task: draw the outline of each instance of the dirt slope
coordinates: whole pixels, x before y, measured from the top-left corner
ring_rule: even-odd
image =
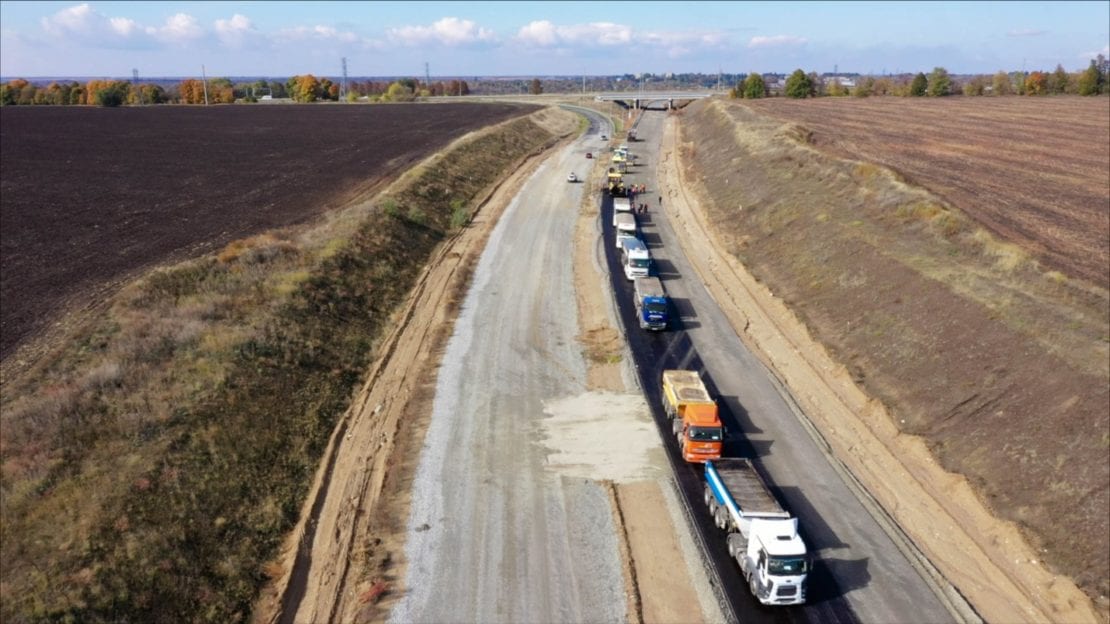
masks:
[[[692,106],[684,116],[683,161],[697,171],[707,193],[707,222],[730,252],[792,310],[864,390],[888,408],[898,431],[921,436],[945,469],[967,476],[989,510],[1015,523],[1056,572],[1073,577],[1106,611],[1108,546],[1107,516],[1110,470],[1105,456],[1108,433],[1106,352],[1107,294],[1042,274],[1035,266],[1000,262],[997,244],[954,209],[873,166],[828,157],[795,140],[806,133],[736,106],[707,103]],[[1060,510],[1067,510],[1068,522],[1060,522]],[[1046,597],[1045,608],[1059,603]]]
[[[1105,98],[1079,97],[1026,98],[829,98],[802,101],[789,98],[771,98],[746,104],[754,109],[786,121],[799,123],[812,133],[808,140],[823,151],[852,159],[879,163],[952,203],[1004,240],[1014,242],[1051,268],[1106,288],[1110,286],[1110,230],[1107,211],[1110,157],[1110,107]]]

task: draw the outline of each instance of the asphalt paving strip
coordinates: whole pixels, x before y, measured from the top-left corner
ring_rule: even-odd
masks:
[[[668,331],[656,333],[643,331],[636,325],[632,284],[625,278],[615,246],[604,243],[613,240],[612,198],[604,193],[599,216],[610,282],[626,337],[636,365],[635,370],[661,437],[692,527],[721,584],[720,591],[732,616],[741,622],[855,622],[859,621],[830,570],[823,565],[819,557],[814,557],[814,569],[810,572],[807,605],[792,607],[765,607],[751,595],[734,559],[728,555],[724,533],[715,527],[701,500],[703,489],[703,466],[686,462],[681,456],[668,418],[662,408],[660,380],[664,369],[676,368],[698,370],[712,396],[722,396],[686,332],[684,314],[674,314]],[[726,438],[725,456],[756,457],[753,462],[777,497],[783,498],[746,438],[735,433],[741,431],[739,420],[725,401],[719,401],[720,415],[723,423],[731,433]],[[668,280],[679,278],[664,265],[657,270]],[[653,216],[650,211],[647,215],[638,215],[641,224],[651,225]],[[653,211],[661,207],[650,199],[655,185],[649,185],[648,201]],[[797,513],[804,533],[806,519]],[[682,254],[680,249],[668,249],[669,254]],[[685,312],[676,306],[672,304],[672,312]]]

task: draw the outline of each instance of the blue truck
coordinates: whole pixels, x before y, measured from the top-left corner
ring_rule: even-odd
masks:
[[[639,325],[642,329],[659,330],[666,330],[669,320],[668,301],[660,280],[656,277],[636,277],[634,292],[635,307]]]

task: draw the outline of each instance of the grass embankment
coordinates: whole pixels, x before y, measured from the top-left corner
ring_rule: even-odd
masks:
[[[1110,470],[1107,465],[1110,326],[1107,291],[1045,270],[1014,245],[996,239],[958,209],[921,188],[908,185],[893,172],[871,164],[837,158],[811,147],[807,129],[760,115],[741,105],[706,102],[693,105],[683,113],[684,161],[697,167],[687,178],[702,180],[710,218],[737,259],[787,303],[869,395],[882,400],[902,432],[922,436],[945,469],[967,476],[993,512],[1016,523],[1057,572],[1072,577],[1093,598],[1106,595],[1110,548],[1106,511],[1110,501]]]
[[[407,176],[375,204],[355,206],[302,233],[272,233],[233,243],[218,254],[159,271],[124,290],[96,329],[25,378],[8,384],[3,401],[2,480],[3,562],[2,619],[6,622],[43,620],[108,621],[240,621],[245,619],[281,538],[295,523],[320,455],[375,350],[375,345],[437,244],[466,223],[482,194],[521,160],[548,144],[554,137],[528,118],[517,119],[483,132]]]

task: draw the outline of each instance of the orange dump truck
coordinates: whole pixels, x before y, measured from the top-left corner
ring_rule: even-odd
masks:
[[[684,370],[664,370],[662,380],[662,393],[665,410],[672,421],[672,427],[685,461],[701,463],[710,460],[715,460],[721,457],[723,438],[723,429],[718,413],[718,406],[706,389],[697,372]]]

